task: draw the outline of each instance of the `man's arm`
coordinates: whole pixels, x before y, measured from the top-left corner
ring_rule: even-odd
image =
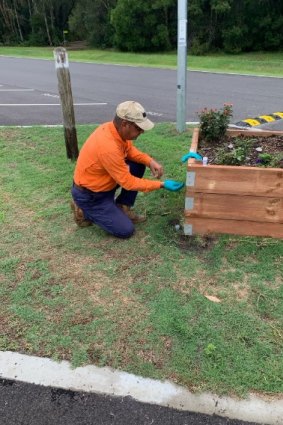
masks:
[[[156,180],[151,180],[143,178],[139,178],[134,176],[129,172],[129,168],[123,159],[113,152],[106,154],[104,154],[99,157],[100,162],[103,167],[116,183],[122,187],[127,190],[135,190],[145,192],[147,192],[161,188],[161,182]],[[149,156],[148,166],[151,158]]]
[[[136,162],[141,163],[149,167],[153,176],[154,177],[159,179],[163,174],[163,166],[156,161],[147,154],[138,150],[132,143],[133,142],[129,142],[128,146],[127,159],[129,159]]]

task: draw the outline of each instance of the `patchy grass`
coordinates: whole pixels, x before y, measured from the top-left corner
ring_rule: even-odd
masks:
[[[0,129],[0,217],[1,227],[0,256],[0,293],[1,297],[0,318],[1,349],[71,360],[74,366],[92,363],[102,366],[107,365],[153,378],[167,378],[195,390],[210,390],[220,393],[243,395],[250,391],[278,395],[283,393],[283,333],[282,329],[283,293],[282,279],[283,269],[283,240],[230,236],[186,238],[174,227],[182,222],[185,192],[171,193],[162,190],[139,195],[136,207],[139,211],[147,213],[148,221],[138,226],[135,236],[128,240],[114,239],[95,226],[80,229],[74,224],[69,206],[72,177],[74,164],[66,159],[62,128],[25,128],[4,128]],[[166,177],[185,181],[186,169],[179,159],[188,149],[191,139],[191,129],[179,136],[172,125],[162,124],[136,141],[137,146],[148,152],[164,164]],[[92,130],[93,126],[78,126],[80,145]],[[219,298],[219,303],[212,302],[205,296],[213,296]]]

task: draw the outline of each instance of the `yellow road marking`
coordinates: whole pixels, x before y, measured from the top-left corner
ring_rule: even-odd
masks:
[[[277,112],[273,113],[273,115],[278,116],[283,119],[283,112]]]
[[[251,125],[251,126],[255,126],[260,125],[260,122],[258,120],[254,119],[245,119],[247,120],[242,120],[245,122]]]
[[[258,117],[267,121],[267,122],[271,122],[275,121],[275,118],[268,115],[262,115]]]

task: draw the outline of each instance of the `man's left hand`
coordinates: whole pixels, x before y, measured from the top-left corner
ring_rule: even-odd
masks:
[[[199,161],[202,161],[203,157],[199,154],[194,152],[190,152],[188,153],[183,156],[182,156],[181,160],[182,162],[186,162],[188,159],[193,158]]]
[[[160,178],[163,174],[163,167],[159,163],[152,159],[149,165],[149,167],[153,176],[156,178],[160,179]]]

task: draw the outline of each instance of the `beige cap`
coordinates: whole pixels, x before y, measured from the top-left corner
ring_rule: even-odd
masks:
[[[143,130],[149,130],[153,128],[154,127],[154,123],[147,118],[147,115],[145,110],[142,106],[142,105],[137,102],[133,101],[126,101],[122,103],[120,103],[117,107],[116,112],[117,116],[123,119],[134,123]]]

